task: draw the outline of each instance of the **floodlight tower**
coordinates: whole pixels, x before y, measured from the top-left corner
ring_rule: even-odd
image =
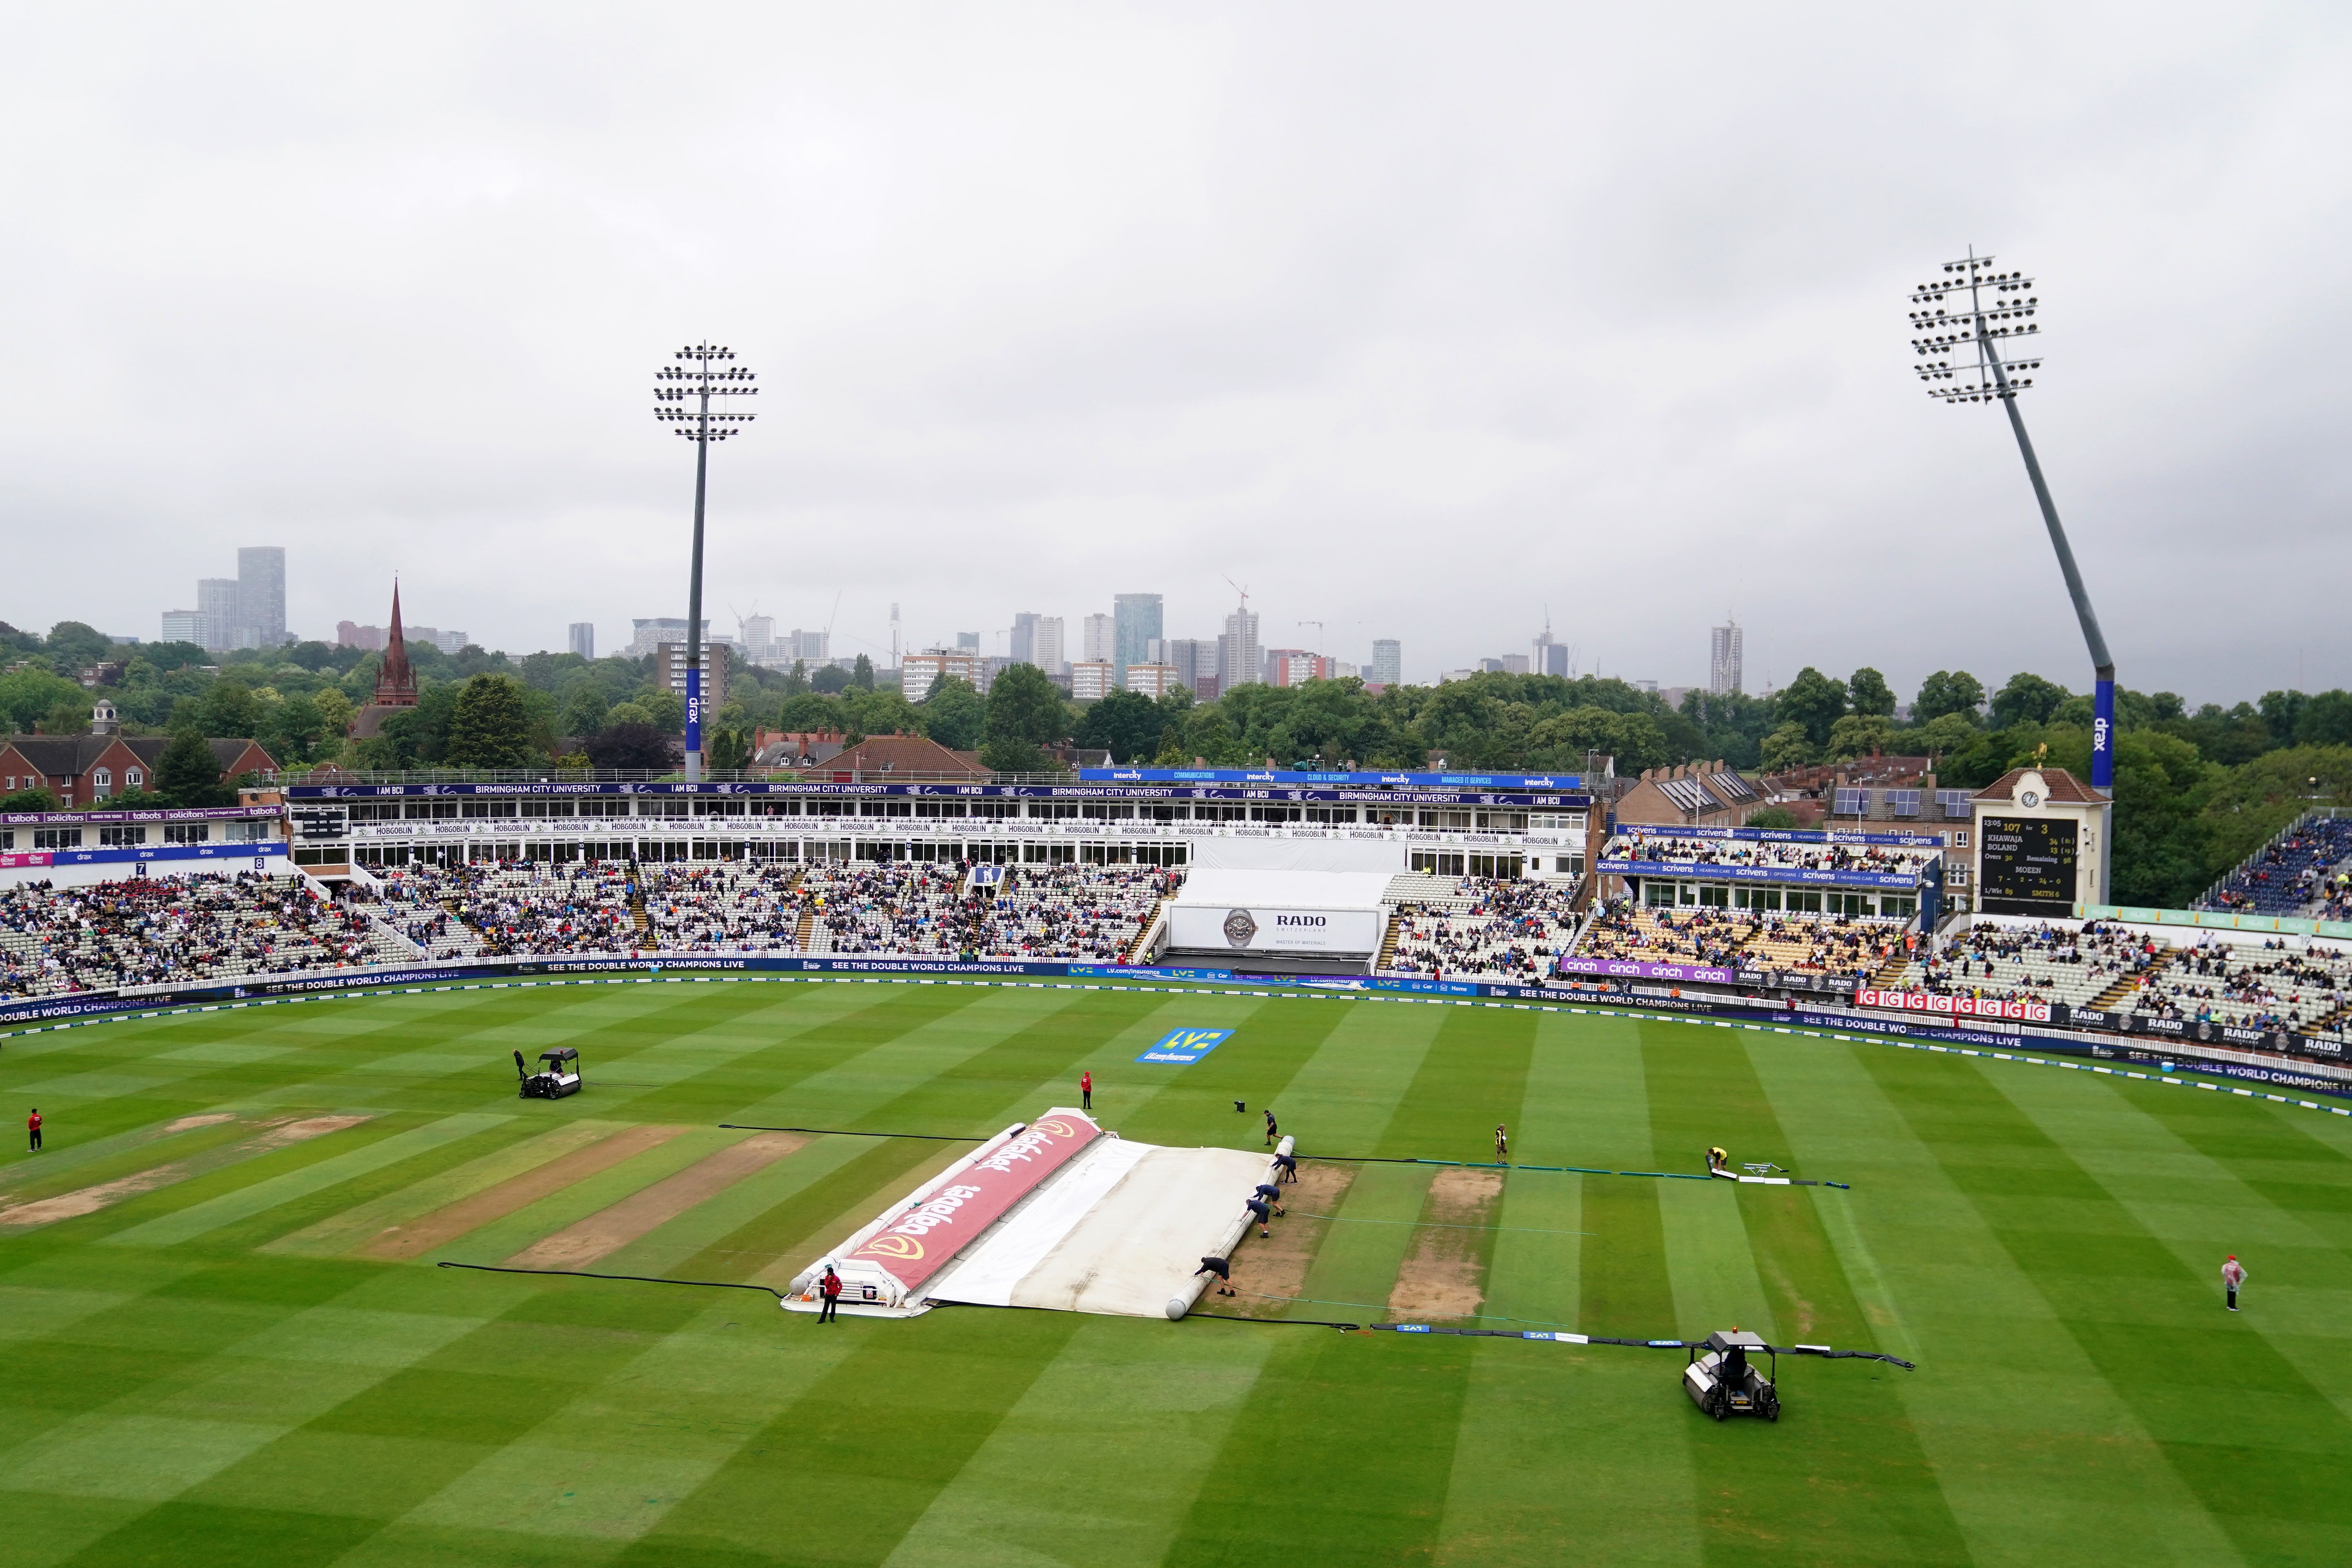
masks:
[[[735,359],[731,349],[706,342],[684,347],[673,357],[681,363],[656,370],[656,416],[698,446],[687,636],[685,772],[688,782],[699,782],[702,776],[701,719],[703,640],[701,617],[708,453],[711,443],[723,440],[757,416],[750,412],[713,411],[712,398],[757,395],[753,372],[726,363]]]
[[[2032,386],[2042,363],[2037,347],[2021,341],[2038,337],[2036,282],[2021,272],[1994,270],[1995,257],[1975,257],[1972,247],[1967,258],[1943,264],[1941,279],[1920,283],[1912,295],[1910,318],[1917,374],[1931,395],[1951,404],[1999,404],[2006,411],[2095,670],[2091,786],[2108,802],[2103,816],[2098,879],[2098,902],[2108,901],[2111,891],[2115,722],[2115,666],[2017,405],[2018,393]]]

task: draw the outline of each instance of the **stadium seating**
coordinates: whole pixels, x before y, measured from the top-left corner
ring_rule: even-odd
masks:
[[[1575,956],[1782,970],[1859,979],[1873,975],[1898,952],[1909,921],[1899,918],[1750,913],[1701,909],[1675,913],[1620,904],[1594,918]]]
[[[2315,948],[2294,949],[2280,937],[2256,944],[2210,942],[2176,949],[2134,1001],[2137,1009],[2170,1017],[2259,1028],[2285,1029],[2346,1039],[2347,998],[2352,998],[2352,953]]]
[[[801,951],[795,937],[803,909],[794,886],[801,879],[800,868],[791,863],[752,861],[645,868],[644,905],[647,931],[639,942],[664,952],[793,953]]]
[[[1654,861],[1668,868],[1703,870],[1709,866],[1772,868],[1791,870],[1838,870],[1914,876],[1942,853],[1939,848],[1795,841],[1728,840],[1643,834],[1621,835],[1607,841],[1602,859]]]
[[[2312,816],[2296,824],[2227,876],[2198,901],[2197,908],[2257,914],[2339,919],[2352,893],[2352,818]],[[2333,916],[2324,913],[2331,905],[2340,911]]]
[[[590,864],[552,868],[528,862],[478,862],[451,868],[413,864],[384,872],[381,918],[433,959],[534,953],[625,953],[642,948],[627,903],[628,868],[620,864]]]
[[[1411,874],[1391,880],[1388,897],[1397,900],[1395,946],[1381,973],[1514,982],[1535,981],[1551,971],[1553,962],[1570,944],[1579,921],[1570,906],[1575,891],[1572,884],[1525,879],[1442,878]]]
[[[414,952],[359,910],[320,898],[308,879],[247,873],[142,879],[66,888],[24,883],[0,890],[0,996],[27,996],[303,971],[333,970],[413,961]]]
[[[803,902],[815,915],[810,952],[1116,962],[1129,955],[1164,899],[1181,883],[1182,872],[1152,868],[1078,866],[1007,867],[1003,882],[975,889],[966,868],[948,864],[892,864],[813,868],[800,885]]]
[[[2078,1006],[2130,1006],[2129,994],[2166,963],[2170,950],[2151,939],[2093,922],[2083,926],[2046,923],[2034,926],[1973,925],[1933,958],[1907,964],[1889,988],[2003,1000],[2029,1000]]]

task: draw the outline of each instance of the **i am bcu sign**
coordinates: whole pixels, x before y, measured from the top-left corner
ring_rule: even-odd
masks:
[[[1186,1064],[1196,1062],[1233,1034],[1232,1030],[1197,1029],[1179,1029],[1171,1032],[1136,1059],[1144,1063]]]

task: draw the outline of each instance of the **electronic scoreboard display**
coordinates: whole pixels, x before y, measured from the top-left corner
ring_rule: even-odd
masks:
[[[1987,818],[1982,823],[1979,860],[1979,907],[1988,914],[2071,915],[2077,894],[2077,822],[2067,818]]]

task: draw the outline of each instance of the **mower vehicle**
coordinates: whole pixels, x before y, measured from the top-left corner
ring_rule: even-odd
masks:
[[[1757,1334],[1735,1330],[1711,1333],[1705,1342],[1705,1354],[1694,1345],[1683,1382],[1695,1405],[1718,1421],[1733,1413],[1757,1415],[1776,1422],[1780,1408],[1775,1387],[1777,1376],[1777,1352]],[[1772,1375],[1769,1377],[1752,1364],[1749,1356],[1759,1352],[1771,1357]]]
[[[580,1092],[582,1085],[575,1047],[566,1046],[554,1047],[541,1053],[541,1070],[535,1074],[530,1071],[520,1049],[513,1053],[520,1082],[520,1097],[554,1100]]]

